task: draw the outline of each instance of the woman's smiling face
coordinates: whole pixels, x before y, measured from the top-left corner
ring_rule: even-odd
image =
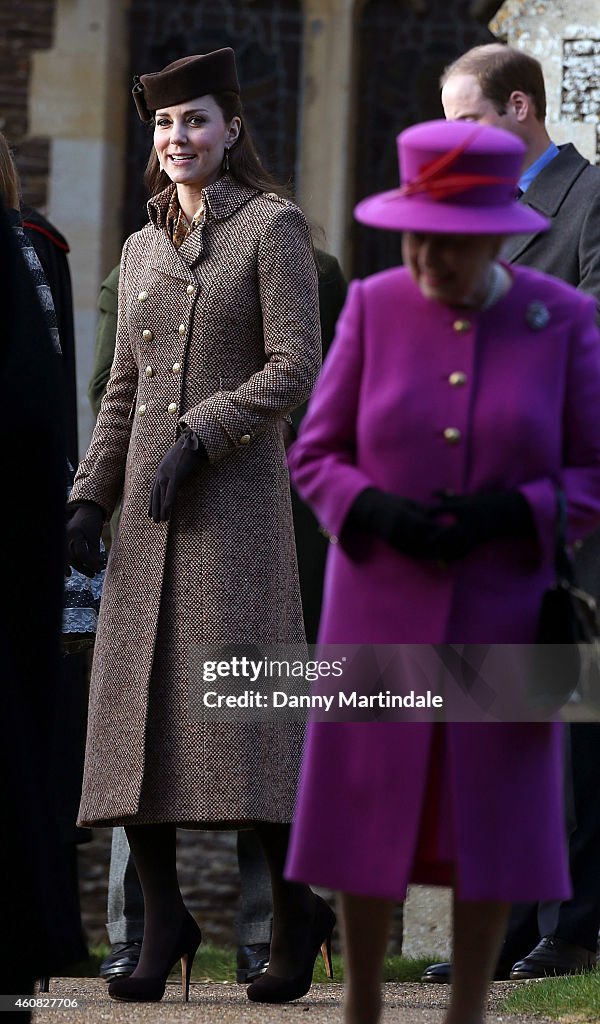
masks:
[[[233,144],[239,135],[240,119],[234,117],[230,123],[225,122],[221,108],[212,96],[207,95],[176,105],[155,111],[154,145],[161,166],[171,180],[177,185],[203,188],[217,180],[220,175],[225,148]]]
[[[485,295],[491,265],[498,254],[502,240],[498,235],[468,235],[432,233],[404,232],[402,246],[404,262],[424,296],[429,299],[453,305],[478,305]]]

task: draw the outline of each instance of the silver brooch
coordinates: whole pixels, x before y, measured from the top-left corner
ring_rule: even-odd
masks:
[[[548,309],[545,304],[539,301],[533,301],[528,307],[526,315],[526,319],[527,323],[531,329],[536,331],[544,329],[548,324],[550,320],[550,314]]]

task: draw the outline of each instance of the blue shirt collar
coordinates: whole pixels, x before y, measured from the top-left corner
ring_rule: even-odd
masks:
[[[519,181],[519,187],[522,192],[526,192],[534,179],[547,164],[559,154],[559,148],[551,141],[550,145],[538,159],[526,169]]]

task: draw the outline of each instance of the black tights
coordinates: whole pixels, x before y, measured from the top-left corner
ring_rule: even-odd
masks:
[[[154,977],[163,972],[171,949],[187,913],[178,883],[176,857],[176,828],[171,825],[126,826],[127,836],[143,892],[145,910],[144,939],[139,963],[135,973],[136,977]],[[303,958],[307,934],[314,914],[315,896],[307,885],[286,881],[283,876],[289,838],[290,825],[257,822],[253,824],[262,844],[270,871],[273,903],[273,932],[269,973],[283,977],[293,976],[297,971],[298,960]]]
[[[298,973],[298,966],[306,957],[309,932],[315,912],[315,896],[307,885],[286,881],[283,876],[291,826],[257,821],[254,826],[261,842],[270,871],[273,907],[273,926],[269,967],[268,973],[280,977],[292,977]]]

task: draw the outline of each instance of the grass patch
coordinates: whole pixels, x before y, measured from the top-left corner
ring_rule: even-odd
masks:
[[[521,983],[506,999],[502,1005],[502,1011],[508,1013],[529,1013],[554,1018],[566,1024],[585,1024],[600,1021],[600,970],[597,969],[589,973],[575,976],[553,978]]]
[[[234,949],[216,946],[210,943],[202,943],[194,961],[192,979],[197,982],[235,983],[236,967],[236,953]],[[414,982],[419,980],[424,969],[432,962],[431,958],[414,960],[396,956],[385,959],[384,980],[396,982]],[[104,943],[90,947],[90,956],[88,960],[64,970],[64,976],[75,977],[98,977],[100,964],[110,951],[110,947]],[[316,984],[328,981],[321,955],[316,962],[313,980]],[[333,955],[334,981],[339,982],[344,980],[343,964],[341,956]],[[179,971],[178,964],[173,971]]]

